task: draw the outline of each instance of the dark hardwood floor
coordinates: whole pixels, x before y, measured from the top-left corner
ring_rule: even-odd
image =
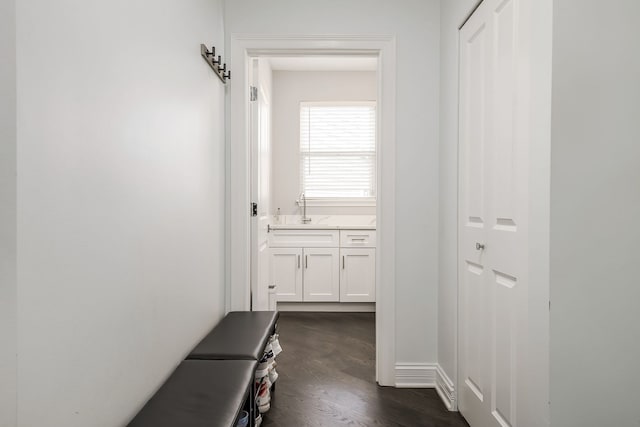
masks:
[[[342,426],[469,427],[458,412],[448,412],[434,389],[399,389],[378,386],[375,381],[375,318],[373,313],[302,313],[282,312],[279,321],[280,341],[284,350],[277,358],[279,376],[270,411],[264,415],[263,427],[279,427],[320,426],[325,427]]]

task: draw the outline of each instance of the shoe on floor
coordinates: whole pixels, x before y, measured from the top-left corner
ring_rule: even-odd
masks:
[[[265,353],[260,360],[256,369],[255,376],[256,379],[264,377],[268,375],[268,371],[273,362],[273,360],[269,360],[268,356],[269,355]]]
[[[270,367],[275,363],[275,356],[271,344],[267,344],[264,351],[264,355],[266,355],[267,359],[268,360],[266,360]]]
[[[271,336],[270,341],[274,355],[275,356],[279,355],[283,350],[279,342],[279,334],[275,334]]]
[[[275,383],[279,376],[274,366],[274,368],[270,369],[268,373],[268,377],[267,377],[272,384]]]
[[[261,382],[256,400],[256,404],[260,413],[264,413],[270,409],[270,392],[266,382]]]
[[[259,378],[261,379],[256,379],[255,383],[256,389],[260,390],[259,389],[263,384],[268,388],[270,389],[272,385],[272,381],[271,380],[270,375],[264,375],[266,376]]]

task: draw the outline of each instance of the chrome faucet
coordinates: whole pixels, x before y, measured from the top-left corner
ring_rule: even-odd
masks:
[[[306,202],[306,197],[304,193],[305,192],[302,192],[299,197],[299,201],[302,201],[303,205],[303,214],[301,220],[302,224],[307,224],[311,222],[311,218],[307,217],[306,210],[307,207]]]

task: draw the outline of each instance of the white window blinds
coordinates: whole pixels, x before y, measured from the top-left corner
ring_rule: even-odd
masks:
[[[307,198],[375,199],[376,165],[376,107],[374,102],[360,103],[303,103],[300,108],[300,151],[301,189]]]

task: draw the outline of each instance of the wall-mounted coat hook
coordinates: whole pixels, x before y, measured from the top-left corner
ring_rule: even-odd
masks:
[[[201,44],[201,55],[213,70],[218,77],[222,82],[226,84],[226,80],[231,78],[231,71],[226,69],[226,63],[222,64],[222,60],[220,55],[218,55],[216,60],[215,49],[213,45],[210,52],[206,46],[207,45]],[[221,63],[223,66],[221,67]]]

